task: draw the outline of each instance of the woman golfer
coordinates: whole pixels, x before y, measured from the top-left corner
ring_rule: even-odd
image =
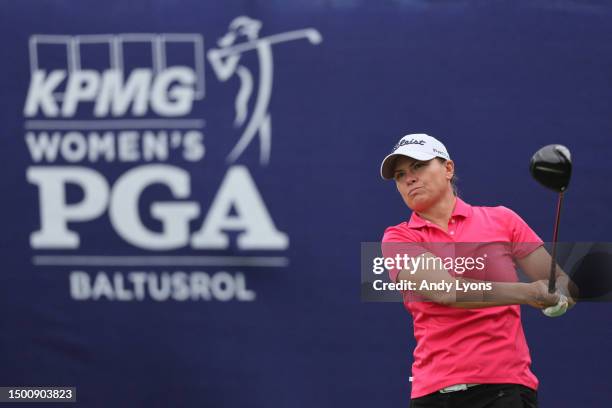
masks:
[[[397,242],[410,246],[405,252],[422,257],[426,265],[439,265],[413,270],[402,269],[390,271],[391,280],[413,282],[415,290],[404,292],[404,304],[412,316],[416,343],[412,373],[411,407],[446,407],[493,408],[536,407],[538,380],[530,369],[531,361],[521,322],[520,305],[525,304],[541,309],[555,306],[563,311],[574,303],[567,293],[568,278],[558,267],[558,292],[549,295],[546,282],[551,259],[540,238],[516,213],[505,207],[485,207],[471,206],[456,195],[454,184],[455,167],[444,145],[436,139],[425,134],[412,134],[403,137],[395,146],[393,152],[384,159],[381,166],[381,177],[394,180],[404,202],[413,211],[409,221],[387,228],[383,238],[383,253],[387,256],[398,252]],[[463,243],[501,243],[492,252],[496,253],[494,264],[488,266],[486,279],[481,275],[460,274],[434,261],[447,251],[450,244]],[[517,282],[515,263],[532,279],[532,283]],[[433,289],[431,283],[449,282],[455,290]],[[469,283],[480,289],[460,291],[455,289]]]

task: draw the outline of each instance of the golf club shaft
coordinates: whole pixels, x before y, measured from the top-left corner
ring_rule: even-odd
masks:
[[[563,192],[559,192],[558,198],[556,216],[554,227],[552,246],[551,255],[551,263],[548,289],[549,293],[554,293],[556,289],[556,252],[559,226],[561,209],[563,197]]]

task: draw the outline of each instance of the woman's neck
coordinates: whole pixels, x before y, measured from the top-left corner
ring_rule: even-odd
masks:
[[[419,211],[417,212],[420,217],[433,223],[439,226],[446,231],[448,227],[448,223],[450,219],[456,203],[456,197],[450,189],[444,196],[433,205],[424,211]]]

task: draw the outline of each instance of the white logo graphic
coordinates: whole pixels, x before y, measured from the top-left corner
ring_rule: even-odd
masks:
[[[204,99],[204,72],[203,39],[199,34],[104,34],[100,35],[35,35],[30,38],[29,45],[31,80],[24,110],[25,117],[33,117],[40,113],[47,117],[73,117],[82,102],[94,102],[94,117],[124,116],[131,104],[131,114],[136,117],[146,115],[149,107],[160,116],[181,116],[190,113],[194,100]],[[189,65],[173,63],[171,56],[175,48],[188,49],[191,53]],[[100,66],[105,66],[104,70],[100,73]]]
[[[242,272],[225,268],[286,268],[290,260],[281,253],[289,248],[290,236],[278,226],[248,167],[235,163],[251,144],[259,143],[259,164],[266,166],[270,162],[272,129],[269,107],[273,82],[273,45],[298,40],[318,44],[323,39],[317,30],[310,28],[260,37],[262,22],[243,16],[235,18],[214,46],[205,53],[203,36],[196,33],[155,33],[82,35],[32,35],[29,42],[31,76],[24,107],[24,141],[32,161],[25,171],[25,179],[38,190],[39,227],[29,235],[32,251],[57,251],[32,256],[33,265],[77,268],[70,271],[70,293],[74,300],[184,300],[253,301],[256,297]],[[204,202],[196,201],[198,184],[192,185],[192,171],[213,154],[225,156],[226,152],[217,153],[206,144],[218,135],[205,133],[206,119],[194,115],[194,105],[206,97],[205,68],[209,62],[217,79],[225,83],[236,77],[240,84],[234,107],[234,129],[240,136],[226,158],[229,166],[220,170],[217,187],[208,185]],[[117,254],[83,252],[97,242],[111,242],[118,239],[127,246],[151,253]],[[102,220],[109,225],[110,236],[100,236],[81,226]],[[159,273],[146,268],[188,268]],[[157,196],[149,196],[150,186],[162,187]],[[68,198],[76,189],[81,192],[76,200]],[[201,268],[220,268],[210,271]]]
[[[269,163],[271,146],[271,120],[268,107],[272,90],[273,68],[272,44],[286,42],[305,38],[313,44],[319,44],[322,39],[318,31],[314,29],[305,29],[282,33],[267,37],[259,38],[259,32],[261,28],[261,22],[245,16],[236,17],[230,24],[228,32],[217,41],[218,47],[209,51],[207,56],[219,80],[227,81],[235,74],[240,78],[240,87],[235,102],[235,112],[234,127],[240,127],[247,124],[240,138],[226,159],[231,163],[237,160],[255,137],[259,134],[260,156],[260,164],[265,165]],[[259,79],[257,95],[252,114],[248,122],[246,122],[248,111],[248,105],[254,86],[252,71],[240,63],[242,54],[251,51],[256,51],[259,59]]]

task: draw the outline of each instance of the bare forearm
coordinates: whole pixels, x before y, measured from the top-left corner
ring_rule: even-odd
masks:
[[[481,281],[451,276],[447,270],[433,267],[428,269],[422,268],[413,271],[403,270],[398,274],[398,280],[412,283],[416,293],[431,301],[451,307],[462,308],[479,308],[499,306],[527,304],[539,308],[555,305],[558,300],[558,294],[549,294],[544,280],[529,283]],[[425,257],[436,258],[430,253],[425,253]]]
[[[548,253],[544,247],[540,247],[525,257],[517,260],[521,268],[530,279],[534,280],[544,280],[549,278],[551,261],[552,261],[551,255]],[[574,299],[577,299],[579,294],[578,289],[569,276],[565,273],[561,267],[557,264],[556,267],[556,285],[560,292],[570,298],[570,308],[575,303]]]
[[[424,295],[434,302],[457,308],[480,308],[512,305],[529,304],[531,292],[530,284],[509,282],[485,282],[472,280],[456,279],[454,285],[455,290],[445,293],[438,293]],[[456,290],[462,287],[462,283],[471,283],[472,289]],[[479,288],[484,286],[484,289],[473,289]]]
[[[556,304],[559,296],[548,294],[546,281],[539,281],[530,283],[512,282],[498,282],[482,281],[453,277],[445,271],[439,271],[426,279],[421,276],[415,276],[405,271],[401,271],[398,280],[412,282],[415,289],[414,292],[426,299],[436,303],[455,308],[479,308],[526,304],[538,308],[542,308]]]

